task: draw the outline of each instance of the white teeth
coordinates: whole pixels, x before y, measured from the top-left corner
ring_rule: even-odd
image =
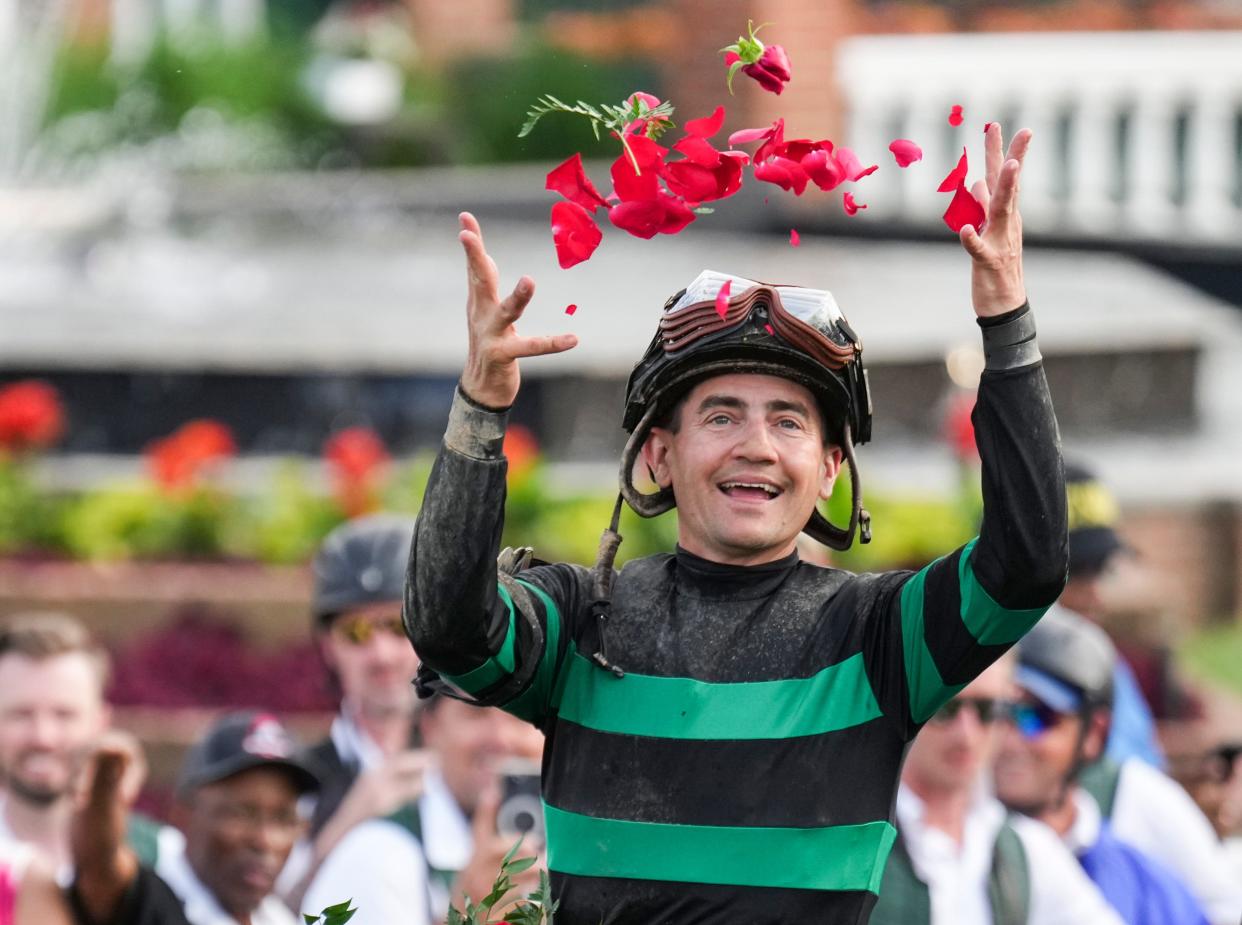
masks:
[[[727,490],[731,488],[753,488],[760,489],[772,496],[779,494],[779,490],[770,484],[759,483],[727,482],[722,485],[723,489]]]

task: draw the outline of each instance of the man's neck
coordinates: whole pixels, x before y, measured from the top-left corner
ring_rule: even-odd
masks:
[[[32,846],[57,869],[72,863],[69,842],[69,823],[72,807],[68,798],[61,798],[49,804],[32,803],[8,790],[4,795],[3,808],[4,822],[16,840]]]
[[[411,713],[400,710],[386,710],[368,709],[356,704],[346,704],[345,708],[350,719],[361,733],[367,737],[380,751],[387,758],[410,747],[410,737],[413,719]]]
[[[1038,819],[1043,822],[1055,831],[1057,835],[1063,838],[1069,833],[1077,818],[1077,808],[1070,788],[1066,788],[1059,801],[1039,814]]]
[[[974,794],[974,786],[947,788],[930,786],[913,775],[907,775],[903,780],[906,785],[923,803],[923,824],[947,834],[960,845],[964,836],[965,823]]]

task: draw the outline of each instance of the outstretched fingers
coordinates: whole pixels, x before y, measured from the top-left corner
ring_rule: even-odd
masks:
[[[996,122],[989,122],[985,134],[985,176],[988,191],[994,191],[997,185],[1002,165],[1004,161],[1003,148],[1003,133],[1000,124]]]
[[[986,206],[989,223],[996,222],[1006,222],[1016,209],[1018,190],[1018,182],[1021,166],[1017,160],[1008,159],[1001,169],[997,186],[992,195],[990,203]]]
[[[522,276],[518,281],[512,293],[500,303],[499,319],[502,324],[511,324],[517,321],[521,316],[530,302],[534,293],[535,285],[534,280],[528,276]]]
[[[508,343],[508,351],[514,359],[526,357],[540,356],[561,353],[573,348],[578,344],[578,337],[573,334],[563,334],[546,336],[515,336]]]
[[[1020,165],[1023,163],[1033,137],[1033,132],[1029,129],[1024,128],[1015,134],[1009,146],[1006,160],[1016,160]]]
[[[498,271],[495,263],[486,251],[478,222],[471,213],[463,212],[459,217],[461,229],[458,236],[467,257],[467,281],[471,297],[489,299],[493,301],[498,300]]]

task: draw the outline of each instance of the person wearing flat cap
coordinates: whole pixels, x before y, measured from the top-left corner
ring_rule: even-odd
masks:
[[[135,795],[124,788],[125,769],[133,757],[120,749],[102,748],[92,758],[84,806],[75,820],[74,849],[77,874],[70,894],[77,920],[88,925],[292,925],[298,919],[273,893],[276,879],[306,824],[298,806],[301,796],[318,791],[319,781],[299,756],[298,744],[273,714],[242,711],[222,717],[187,754],[177,786],[173,820],[185,838],[182,851],[161,851],[155,870],[140,864],[123,837],[128,807]]]

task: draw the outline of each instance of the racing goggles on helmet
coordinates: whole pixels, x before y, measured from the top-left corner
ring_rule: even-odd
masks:
[[[766,305],[770,332],[831,370],[841,370],[861,354],[861,344],[828,291],[763,283],[708,270],[700,274],[678,299],[667,306],[659,324],[659,335],[666,353],[678,352],[702,339],[743,324],[760,302]],[[730,297],[721,312],[716,298],[727,281],[730,285]],[[838,332],[845,337],[845,344],[830,335]]]

